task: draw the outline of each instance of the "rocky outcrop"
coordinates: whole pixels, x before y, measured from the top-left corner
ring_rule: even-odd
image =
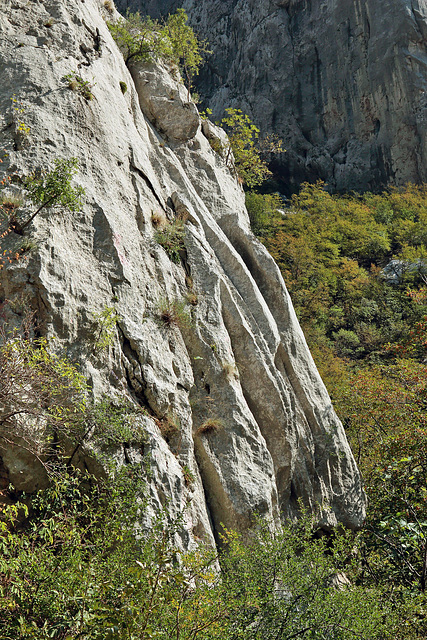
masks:
[[[145,409],[140,419],[145,442],[128,442],[111,454],[121,463],[143,464],[148,454],[151,470],[147,477],[153,509],[167,503],[172,514],[185,512],[184,546],[201,537],[212,541],[222,524],[242,530],[250,526],[255,512],[275,518],[297,514],[299,499],[309,508],[320,507],[320,524],[326,528],[340,522],[352,528],[360,525],[364,516],[364,498],[359,474],[342,429],[308,350],[278,268],[250,230],[241,187],[204,135],[194,105],[188,102],[180,84],[163,65],[133,68],[131,77],[104,21],[110,14],[99,0],[33,2],[29,13],[26,0],[12,0],[0,13],[1,147],[9,151],[1,166],[3,175],[23,176],[34,170],[51,166],[55,158],[77,157],[79,161],[78,182],[87,190],[82,213],[39,214],[26,232],[32,243],[32,251],[0,271],[0,296],[3,318],[13,323],[26,304],[35,309],[42,329],[56,349],[81,365],[96,397],[125,398]],[[180,249],[177,265],[157,241],[156,224],[175,224],[177,218],[185,222],[185,248]],[[112,344],[104,351],[93,349],[99,314],[114,306],[119,317]],[[72,73],[91,85],[92,100],[71,89],[64,77]],[[25,474],[25,459],[20,466],[3,454],[5,472]],[[23,239],[11,233],[1,246],[10,248]],[[28,129],[22,140],[20,122]],[[184,304],[191,321],[181,312]]]
[[[409,181],[418,182],[427,180],[426,156],[427,86],[426,70],[427,4],[426,0],[309,0],[185,0],[177,2],[173,0],[119,0],[117,5],[154,13],[170,11],[184,5],[197,32],[208,40],[213,51],[201,73],[198,89],[213,110],[216,117],[221,117],[226,106],[238,106],[248,113],[264,132],[274,131],[282,138],[287,152],[274,159],[273,166],[282,175],[282,191],[289,192],[303,181],[326,180],[333,190],[356,190],[377,189],[386,184],[400,185]]]

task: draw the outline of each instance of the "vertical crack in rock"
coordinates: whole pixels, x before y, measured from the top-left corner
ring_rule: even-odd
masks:
[[[131,344],[122,331],[121,332],[121,345],[123,353],[122,359],[129,387],[137,399],[139,404],[144,408],[155,415],[153,408],[152,408],[145,392],[145,383],[142,374],[137,352],[132,348]]]
[[[290,485],[295,464],[294,458],[298,449],[298,435],[296,431],[296,414],[297,410],[293,396],[285,385],[278,386],[279,380],[271,374],[266,365],[265,358],[255,342],[255,338],[249,329],[245,320],[232,298],[228,289],[224,284],[221,297],[224,322],[228,332],[239,372],[242,389],[246,402],[258,425],[273,459],[279,498],[279,508],[284,515],[289,516]],[[299,421],[302,417],[300,410]]]

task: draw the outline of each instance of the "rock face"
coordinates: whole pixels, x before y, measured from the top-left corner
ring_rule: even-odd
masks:
[[[277,519],[281,511],[287,518],[298,513],[298,498],[310,508],[320,505],[320,524],[327,528],[338,522],[356,528],[364,520],[364,498],[359,474],[342,429],[308,350],[278,268],[250,231],[242,189],[203,133],[194,105],[188,102],[180,84],[162,64],[134,67],[130,75],[104,21],[111,16],[99,0],[34,2],[28,12],[27,0],[12,0],[0,13],[0,75],[1,147],[9,152],[1,166],[3,175],[23,176],[38,168],[51,167],[55,158],[79,158],[78,182],[87,190],[82,213],[39,214],[25,233],[36,246],[26,257],[0,270],[0,298],[3,317],[13,323],[26,304],[36,310],[41,327],[57,350],[80,364],[97,397],[126,398],[144,407],[145,453],[149,452],[151,473],[147,478],[154,509],[168,501],[172,515],[185,510],[184,546],[201,537],[212,541],[222,525],[243,530],[251,525],[254,512]],[[180,264],[174,263],[156,239],[156,224],[164,218],[173,224],[177,216],[185,220],[185,250],[180,251]],[[112,346],[96,352],[93,340],[99,328],[95,317],[114,305],[119,317]],[[3,467],[17,485],[28,481],[28,461],[19,459],[19,450],[3,453]],[[142,463],[141,444],[132,441],[113,453],[118,461]],[[92,101],[73,91],[63,77],[74,72],[92,85]],[[191,322],[186,322],[179,309],[187,299]],[[12,233],[3,244],[6,249],[21,239]],[[178,315],[175,321],[165,319],[165,309]],[[30,131],[22,137],[22,122]]]
[[[335,190],[356,190],[377,189],[386,184],[427,181],[427,78],[426,74],[427,0],[229,0],[119,0],[118,7],[140,8],[144,12],[167,12],[184,5],[195,31],[208,40],[213,51],[201,73],[198,89],[218,118],[227,106],[240,106],[266,132],[273,131],[282,137],[287,152],[274,160],[275,169],[282,175],[284,192],[291,190],[305,180],[324,179]]]

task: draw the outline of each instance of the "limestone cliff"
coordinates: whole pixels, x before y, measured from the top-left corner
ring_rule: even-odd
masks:
[[[259,124],[264,132],[273,131],[283,138],[287,152],[275,160],[275,167],[282,175],[284,192],[306,180],[324,179],[336,190],[356,190],[377,189],[386,184],[400,185],[409,181],[427,181],[426,155],[427,83],[426,68],[427,0],[247,0],[118,0],[118,6],[150,12],[166,12],[179,6],[186,8],[193,26],[210,44],[213,51],[201,75],[198,89],[219,118],[226,106],[239,106]]]
[[[8,152],[1,167],[4,175],[22,176],[52,164],[55,158],[77,157],[79,161],[78,181],[87,190],[82,213],[40,214],[25,233],[36,246],[27,256],[0,271],[0,299],[11,323],[26,303],[36,310],[45,335],[55,338],[53,345],[81,365],[97,396],[126,397],[144,407],[143,425],[151,460],[150,491],[154,508],[167,500],[173,513],[185,510],[184,545],[203,535],[212,540],[221,523],[242,530],[250,525],[254,512],[275,517],[295,515],[299,498],[310,508],[321,505],[321,525],[329,527],[338,521],[355,528],[364,518],[364,499],[360,477],[340,423],[310,355],[277,266],[250,231],[242,188],[204,136],[196,107],[187,101],[187,92],[169,69],[161,65],[135,67],[131,76],[105,24],[110,15],[100,0],[28,2],[24,0],[7,0],[0,15],[0,118],[0,146]],[[171,221],[185,212],[185,249],[176,265],[155,239],[155,224],[162,216]],[[114,305],[119,317],[113,345],[101,353],[93,350],[96,315]],[[2,451],[3,465],[17,487],[28,487],[29,466],[17,449]],[[179,327],[161,320],[160,306],[186,300],[193,320]],[[75,72],[92,86],[92,101],[70,88],[64,77]],[[142,462],[140,444],[130,442],[114,455],[123,462]],[[169,420],[179,426],[166,433],[159,428]],[[216,420],[216,428],[202,428],[207,419]],[[28,135],[21,136],[19,122],[30,128]],[[190,471],[195,481],[186,483],[184,468]],[[13,247],[15,233],[6,239]]]

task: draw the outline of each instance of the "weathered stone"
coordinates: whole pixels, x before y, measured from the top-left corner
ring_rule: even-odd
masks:
[[[365,501],[360,476],[331,402],[310,355],[277,266],[250,231],[243,190],[199,128],[186,142],[166,141],[155,128],[170,121],[161,104],[162,118],[156,116],[156,100],[147,98],[152,115],[144,114],[131,76],[102,18],[108,14],[98,0],[70,3],[64,0],[32,4],[31,13],[17,0],[0,13],[0,76],[0,113],[3,121],[13,123],[0,129],[0,146],[9,150],[1,173],[27,174],[38,167],[52,166],[54,159],[74,156],[79,159],[78,181],[87,190],[82,213],[39,214],[25,233],[38,245],[25,260],[16,261],[0,272],[0,301],[6,301],[11,324],[22,310],[24,298],[37,313],[39,323],[57,350],[80,364],[97,397],[125,398],[144,407],[145,450],[150,452],[152,477],[146,477],[154,508],[167,502],[173,516],[185,510],[184,547],[202,537],[212,542],[221,525],[242,529],[249,527],[255,514],[295,516],[299,498],[310,509],[320,505],[320,522],[325,528],[340,522],[355,528],[363,522]],[[171,222],[176,214],[185,220],[185,247],[180,264],[174,264],[156,240],[156,214]],[[99,327],[95,316],[113,305],[120,317],[112,346],[101,352],[93,347]],[[191,321],[163,322],[160,309],[183,301],[192,294]],[[15,47],[28,29],[40,29],[51,14],[57,19],[53,28],[46,31],[47,45]],[[63,77],[73,71],[93,84],[91,102],[69,88]],[[30,134],[18,151],[11,96],[22,102],[20,117],[30,129]],[[120,463],[135,462],[143,466],[143,456],[136,441],[110,454]],[[166,74],[163,66],[146,68],[157,77],[152,87],[174,87],[178,95],[183,85]],[[4,242],[5,248],[15,246],[13,233]],[[206,429],[207,420],[216,421],[217,428]],[[119,81],[126,82],[128,90],[123,96]],[[3,457],[5,468],[13,464]]]
[[[183,6],[189,14],[191,23],[200,36],[207,39],[214,52],[207,60],[198,79],[198,90],[219,119],[226,107],[239,107],[251,116],[263,133],[275,132],[282,138],[287,152],[274,159],[274,168],[281,173],[285,193],[305,181],[325,180],[334,190],[356,190],[377,189],[387,184],[401,185],[409,181],[427,181],[427,79],[426,74],[427,0],[282,0],[182,0],[118,0],[117,6],[159,15]]]
[[[163,64],[142,64],[134,63],[130,69],[138,95],[141,108],[143,113],[159,132],[165,135],[169,140],[183,142],[187,141],[194,137],[199,127],[200,119],[197,108],[190,98],[189,92],[182,83],[177,82],[179,72],[177,68],[167,69]],[[171,72],[175,74],[176,80],[172,77]]]

